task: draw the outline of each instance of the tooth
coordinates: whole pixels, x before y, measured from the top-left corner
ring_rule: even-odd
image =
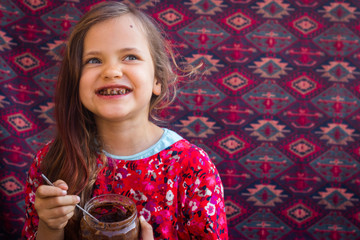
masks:
[[[105,96],[112,95],[123,95],[127,93],[127,90],[123,88],[119,89],[120,88],[116,88],[112,89],[105,89],[99,90],[99,94],[102,95],[107,95]]]

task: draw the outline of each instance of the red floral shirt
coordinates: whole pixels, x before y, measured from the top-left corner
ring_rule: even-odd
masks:
[[[223,193],[223,187],[218,172],[206,153],[201,149],[185,140],[181,139],[152,156],[136,160],[120,160],[108,156],[108,166],[102,166],[98,157],[98,165],[102,169],[98,176],[93,194],[94,196],[107,193],[116,193],[130,197],[136,203],[138,212],[152,225],[155,239],[219,239],[224,240],[228,239],[228,234]],[[43,183],[40,174],[39,165],[49,146],[45,146],[37,155],[29,171],[26,190],[26,219],[22,234],[28,239],[35,239],[39,218],[34,207],[35,193],[38,186]]]

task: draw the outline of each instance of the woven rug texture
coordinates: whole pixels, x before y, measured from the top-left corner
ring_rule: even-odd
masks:
[[[182,81],[175,101],[162,115],[169,121],[167,126],[207,151],[220,173],[225,191],[225,201],[230,239],[333,240],[360,239],[360,29],[360,0],[160,0],[124,0],[129,4],[136,6],[154,17],[168,33],[171,42],[183,60],[194,65],[203,62],[203,73],[198,80],[190,82]],[[27,171],[37,150],[52,138],[54,129],[53,104],[54,87],[64,44],[72,27],[89,8],[101,1],[97,0],[0,0],[0,214],[0,239],[20,239],[25,215],[24,190]]]

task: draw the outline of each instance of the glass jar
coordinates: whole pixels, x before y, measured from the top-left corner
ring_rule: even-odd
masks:
[[[84,208],[97,219],[100,221],[97,222],[85,213],[81,221],[81,231],[82,239],[87,240],[94,240],[92,239],[103,240],[111,239],[116,240],[139,240],[139,223],[137,211],[135,203],[128,197],[117,194],[108,194],[104,195],[95,196],[86,203]]]

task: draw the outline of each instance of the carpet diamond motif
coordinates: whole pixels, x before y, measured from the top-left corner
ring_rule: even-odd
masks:
[[[279,151],[271,144],[263,144],[257,148],[249,153],[244,157],[239,160],[239,163],[254,175],[258,178],[267,178],[271,179],[275,177],[289,168],[293,165],[292,161]]]
[[[147,10],[148,8],[155,7],[157,2],[160,0],[124,0],[123,2],[131,6],[136,7],[137,7],[142,10]]]
[[[308,16],[302,16],[297,19],[294,20],[292,24],[294,28],[300,32],[305,35],[309,34],[319,29],[319,25],[315,20]]]
[[[211,135],[215,134],[215,130],[220,128],[216,126],[216,122],[211,119],[207,117],[192,116],[188,116],[186,120],[180,120],[181,125],[180,123],[176,126],[181,127],[180,132],[184,134],[185,136],[190,137],[206,138],[210,136]]]
[[[9,50],[11,49],[11,45],[18,45],[12,40],[14,39],[8,36],[6,36],[6,32],[0,31],[0,51]]]
[[[47,6],[47,1],[45,0],[38,0],[34,1],[30,0],[24,0],[23,3],[33,11],[36,11]]]
[[[183,20],[184,22],[184,15],[178,11],[177,11],[173,8],[169,8],[157,14],[157,18],[168,26],[172,26],[181,23]]]
[[[55,104],[53,102],[49,102],[44,105],[39,105],[39,107],[35,109],[34,108],[34,112],[40,113],[38,114],[38,118],[40,118],[44,119],[46,123],[53,124],[55,123],[54,114],[54,112],[53,114]]]
[[[320,49],[311,41],[305,41],[302,41],[301,46],[299,46],[295,44],[290,46],[284,53],[287,61],[298,67],[313,68],[317,66],[319,64],[326,60],[326,56],[325,52]],[[314,71],[306,71],[306,74],[310,74]]]
[[[314,38],[314,42],[322,49],[332,56],[346,56],[352,52],[357,50],[360,46],[360,38],[355,34],[348,28],[340,24],[335,24],[335,25],[318,36],[319,37]]]
[[[19,7],[15,6],[17,5],[11,2],[13,1],[3,1],[1,2],[0,13],[0,25],[3,26],[10,24],[22,18],[25,14],[21,11]]]
[[[2,58],[0,56],[0,82],[5,81],[9,79],[13,78],[17,75],[16,74]]]
[[[237,31],[239,31],[249,27],[249,26],[253,25],[253,20],[247,16],[242,13],[238,12],[235,13],[229,16],[225,19],[225,22],[230,26]]]
[[[339,213],[335,212],[331,212],[324,218],[307,230],[317,239],[357,239],[360,235],[359,228],[353,224],[345,218]]]
[[[235,92],[246,86],[248,86],[252,81],[245,76],[240,74],[239,72],[233,72],[229,74],[222,78],[222,84],[229,88],[230,89]]]
[[[216,143],[219,148],[231,155],[235,154],[245,149],[246,147],[246,142],[239,138],[235,135],[233,134],[231,134],[221,139]]]
[[[269,21],[260,26],[253,31],[246,35],[246,38],[262,51],[265,52],[274,52],[276,53],[281,51],[286,48],[297,40],[296,37],[279,24],[274,21]]]
[[[239,100],[237,104],[237,100],[233,100],[232,98],[228,98],[217,105],[218,107],[211,112],[214,117],[215,118],[219,118],[219,119],[222,124],[222,125],[229,126],[239,126],[245,123],[247,118],[254,115],[254,111],[249,108],[249,107],[240,105],[240,101]]]
[[[324,10],[320,10],[321,13],[325,12],[324,16],[322,17],[328,18],[333,22],[348,22],[353,19],[356,19],[356,15],[360,13],[360,12],[355,10],[357,10],[357,8],[350,5],[350,3],[344,2],[333,2],[329,4],[331,5],[326,5],[324,6]]]
[[[288,208],[284,210],[285,215],[290,219],[296,223],[299,227],[305,223],[312,220],[317,214],[316,211],[315,211],[305,204],[301,202],[300,203],[296,203]]]
[[[303,96],[307,95],[312,92],[318,88],[318,83],[314,80],[312,79],[308,76],[304,74],[303,75],[296,78],[289,82],[289,86],[297,92],[303,95]]]
[[[51,126],[43,131],[36,134],[30,137],[26,138],[26,142],[28,146],[30,146],[33,151],[37,151],[47,143],[51,138],[54,134],[54,130]]]
[[[255,239],[253,238],[264,239],[281,239],[283,235],[287,234],[291,229],[282,221],[273,214],[272,214],[270,210],[264,208],[260,208],[260,209],[248,218],[241,223],[236,226],[237,231],[249,239]]]
[[[304,158],[317,152],[317,146],[308,140],[302,137],[301,137],[292,142],[289,143],[287,147],[289,151],[297,156],[297,157]]]
[[[219,102],[224,99],[225,95],[213,85],[209,82],[205,81],[196,81],[198,82],[188,84],[182,88],[179,92],[179,100],[181,101],[191,109],[194,110],[199,109],[206,110],[210,108]]]
[[[219,59],[212,55],[202,54],[194,54],[190,57],[186,57],[187,62],[191,64],[192,65],[196,66],[200,64],[203,64],[204,72],[205,75],[211,75],[215,73],[219,72],[219,68],[220,68],[224,67],[223,63],[222,65]]]
[[[46,47],[43,47],[44,50],[48,50],[47,55],[51,56],[52,60],[56,61],[60,61],[62,59],[63,53],[65,46],[66,41],[57,40],[52,41],[54,42],[49,42]]]
[[[357,169],[360,167],[360,163],[348,154],[342,149],[338,147],[333,147],[310,163],[310,166],[316,171],[323,177],[329,181],[343,182],[350,178],[355,174]]]
[[[285,133],[289,133],[291,131],[287,129],[285,129],[286,125],[279,124],[279,121],[266,119],[262,119],[257,121],[257,123],[251,123],[249,127],[245,128],[246,131],[251,131],[253,132],[249,135],[252,136],[257,137],[258,142],[259,141],[274,141],[276,142],[280,140],[277,138],[284,138],[285,136],[284,132]]]
[[[225,203],[225,207],[226,211],[227,219],[230,219],[235,218],[244,213],[246,210],[242,208],[243,207],[237,205],[237,204],[230,200],[226,200]]]
[[[346,62],[336,61],[332,61],[334,62],[331,62],[327,65],[323,65],[322,68],[324,69],[318,69],[317,71],[324,74],[321,76],[329,79],[329,81],[336,82],[343,82],[347,83],[351,80],[353,80],[357,78],[354,76],[360,75],[360,72],[356,71],[356,67],[349,66],[350,63]]]
[[[42,16],[41,19],[55,32],[60,35],[66,35],[67,33],[75,24],[80,18],[83,14],[71,3],[67,3],[65,2],[64,4],[57,8]]]
[[[40,66],[40,60],[36,58],[33,54],[27,52],[15,57],[14,60],[15,63],[24,71],[29,71],[34,69]]]
[[[1,124],[0,127],[0,141],[4,139],[5,139],[10,136],[10,133],[7,131],[6,130]]]
[[[351,114],[356,111],[359,107],[359,99],[353,94],[341,85],[335,85],[329,88],[316,97],[311,100],[313,104],[327,114],[332,117],[338,117],[340,116],[345,117]]]
[[[258,184],[260,185],[255,185],[254,188],[249,188],[247,189],[248,193],[244,193],[241,195],[245,196],[249,196],[246,201],[253,201],[255,206],[268,207],[275,207],[276,204],[279,204],[283,202],[282,198],[284,198],[288,197],[287,195],[283,194],[282,195],[283,190],[276,189],[276,185],[268,185]]]
[[[316,199],[320,199],[319,204],[325,205],[326,210],[327,209],[342,210],[346,210],[347,207],[352,207],[354,206],[354,202],[358,202],[360,200],[356,198],[353,198],[354,193],[347,193],[347,189],[341,188],[326,188],[324,192],[318,192],[319,196],[315,196],[312,198]]]
[[[223,185],[229,235],[229,240],[271,239],[288,240],[360,240],[360,20],[360,1],[352,0],[120,0],[144,11],[154,18],[167,35],[167,41],[173,47],[178,66],[203,64],[196,79],[180,78],[176,100],[159,114],[165,121],[161,125],[175,131],[206,151],[219,172]],[[0,215],[0,239],[9,240],[20,239],[25,216],[24,189],[28,170],[37,151],[53,138],[56,128],[54,124],[54,92],[65,45],[69,34],[74,25],[87,10],[105,0],[0,0],[0,196],[2,209]]]
[[[33,123],[29,120],[21,113],[15,113],[17,114],[12,114],[7,116],[7,122],[18,132],[22,132],[30,130],[33,128]]]
[[[289,15],[289,11],[294,10],[291,8],[289,8],[290,4],[286,3],[285,4],[283,0],[262,0],[264,1],[259,1],[255,4],[259,5],[253,8],[258,9],[257,13],[259,14],[263,14],[263,18],[268,18],[281,19],[286,16]]]
[[[11,197],[12,196],[21,193],[24,189],[23,185],[15,178],[15,177],[11,176],[10,177],[0,180],[0,190],[1,190],[6,194]]]
[[[199,19],[191,23],[184,28],[179,31],[178,30],[178,34],[184,38],[191,45],[196,48],[210,49],[221,42],[228,38],[230,35],[216,23],[208,18],[204,17],[200,17]]]
[[[292,70],[292,68],[286,66],[289,65],[285,62],[281,62],[282,60],[278,58],[261,58],[260,62],[259,60],[254,62],[255,66],[248,66],[251,68],[255,68],[255,69],[254,73],[259,74],[260,74],[260,77],[265,78],[279,79],[282,75],[286,75],[287,73],[286,71]]]
[[[243,98],[246,102],[259,112],[263,114],[268,113],[276,114],[277,113],[285,108],[293,102],[294,98],[274,82],[272,81],[266,81],[244,95]]]
[[[217,13],[222,11],[222,8],[227,7],[227,5],[223,4],[223,0],[190,0],[190,2],[185,2],[186,5],[190,5],[189,9],[192,10],[196,11],[196,14],[215,15]]]
[[[54,92],[54,90],[57,78],[57,75],[59,71],[59,67],[60,66],[56,65],[54,67],[48,68],[44,71],[34,76],[34,79],[35,81],[42,89],[44,91],[50,96],[53,96]]]
[[[359,134],[355,131],[355,129],[348,127],[350,126],[346,124],[336,123],[329,123],[327,124],[322,127],[317,131],[315,131],[315,133],[321,135],[320,140],[324,140],[328,143],[326,144],[337,145],[346,145],[349,143],[347,142],[352,142],[356,139],[353,138],[358,138]]]

